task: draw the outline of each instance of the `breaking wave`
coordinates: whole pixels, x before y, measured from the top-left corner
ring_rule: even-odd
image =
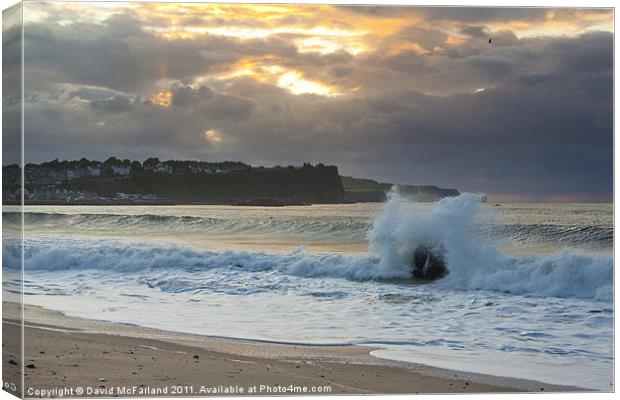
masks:
[[[147,276],[156,270],[165,271],[169,275],[178,270],[184,273],[217,268],[251,272],[270,271],[274,273],[313,278],[342,278],[356,281],[373,280],[405,279],[411,277],[410,259],[419,244],[432,243],[443,251],[449,272],[446,277],[431,284],[440,287],[461,290],[485,290],[536,295],[611,300],[613,293],[613,260],[610,254],[594,255],[565,250],[548,256],[535,255],[512,257],[505,255],[488,241],[472,233],[471,227],[481,211],[479,196],[466,194],[441,200],[432,211],[423,212],[394,192],[385,206],[383,214],[374,222],[368,233],[370,252],[364,255],[320,254],[312,253],[302,248],[283,254],[235,251],[214,252],[175,245],[164,245],[151,242],[131,242],[107,239],[80,239],[52,236],[30,237],[25,242],[25,264],[27,273],[63,270],[104,270],[113,273]],[[19,243],[7,240],[3,249],[3,262],[6,267],[19,268]],[[67,218],[47,215],[33,218]],[[87,218],[109,218],[95,215]],[[155,219],[150,216],[141,217]]]
[[[325,277],[348,278],[355,280],[367,280],[381,277],[376,274],[376,258],[368,255],[362,256],[348,256],[337,254],[313,254],[304,248],[299,248],[289,253],[277,254],[258,252],[233,251],[213,252],[174,245],[157,245],[151,242],[136,242],[128,243],[117,240],[81,240],[57,237],[53,238],[27,239],[24,250],[26,270],[30,272],[76,270],[103,270],[119,273],[146,273],[156,270],[174,271],[176,269],[186,271],[194,271],[218,268],[243,270],[251,272],[275,270],[294,275],[309,277]],[[5,244],[3,251],[3,263],[7,268],[20,268],[20,251],[16,241]]]
[[[385,207],[384,212],[375,222],[369,233],[370,250],[379,255],[378,274],[383,277],[399,277],[408,276],[414,251],[418,246],[429,243],[442,250],[449,273],[437,284],[457,289],[470,289],[490,290],[522,294],[530,293],[548,296],[611,299],[613,295],[613,258],[611,254],[594,255],[568,250],[559,251],[549,256],[533,255],[518,257],[510,257],[501,252],[492,242],[472,233],[471,227],[482,212],[479,195],[465,194],[457,197],[441,199],[434,211],[423,213],[413,204],[402,201],[397,192],[393,192]]]

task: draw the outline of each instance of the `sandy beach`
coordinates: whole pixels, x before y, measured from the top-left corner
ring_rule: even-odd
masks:
[[[458,393],[485,392],[563,391],[572,389],[533,382],[444,370],[416,364],[391,362],[373,357],[369,354],[374,348],[362,346],[315,346],[284,344],[191,335],[70,317],[37,306],[26,306],[25,342],[26,356],[25,393],[27,397],[82,397],[86,396],[111,397],[167,395],[254,395],[296,394]],[[20,382],[20,360],[13,350],[19,348],[19,316],[17,303],[4,303],[3,360],[6,381]]]

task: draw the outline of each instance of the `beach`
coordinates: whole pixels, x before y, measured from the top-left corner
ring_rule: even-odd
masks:
[[[327,393],[336,394],[515,392],[532,391],[565,391],[578,389],[519,380],[451,371],[410,363],[391,362],[373,357],[368,353],[374,348],[363,346],[311,346],[271,343],[176,333],[121,324],[67,317],[61,313],[27,305],[25,309],[26,321],[25,325],[26,365],[25,386],[28,397],[57,397],[59,388],[90,390],[93,396],[103,397],[122,396],[119,390],[130,390],[132,395],[174,395],[170,391],[181,390],[180,395],[206,395],[210,394],[263,395],[286,394],[278,386],[295,390],[308,390],[305,394]],[[4,303],[4,369],[11,372],[6,379],[19,379],[19,358],[8,350],[19,347],[18,323],[20,306],[14,303]],[[257,387],[257,393],[248,392],[249,387]],[[165,389],[169,393],[156,393]],[[13,359],[17,364],[8,364]]]

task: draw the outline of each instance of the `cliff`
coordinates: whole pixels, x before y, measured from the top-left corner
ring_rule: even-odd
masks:
[[[29,204],[131,204],[140,203],[163,204],[202,204],[283,205],[319,203],[345,203],[345,193],[336,167],[321,164],[297,166],[254,167],[240,162],[228,162],[212,163],[193,161],[171,161],[161,162],[155,158],[148,159],[144,163],[128,160],[120,160],[112,157],[104,162],[83,159],[78,161],[55,161],[39,164],[27,164],[25,170],[25,199]],[[20,169],[17,165],[3,166],[4,175],[3,184],[5,203],[18,202],[21,195],[19,188]]]
[[[366,179],[340,176],[336,166],[314,165],[306,163],[301,166],[254,167],[238,161],[211,162],[174,160],[162,161],[152,157],[142,162],[110,158],[103,162],[85,159],[70,161],[55,160],[38,164],[27,163],[24,170],[25,184],[24,198],[28,204],[217,204],[274,206],[291,205],[363,202],[384,202],[393,184]],[[399,185],[401,193],[418,201],[435,201],[445,197],[460,195],[457,190],[440,188],[436,186]],[[21,196],[20,184],[21,170],[17,165],[3,166],[3,201],[8,204],[18,203]]]
[[[387,192],[391,189],[394,184],[381,182],[369,179],[355,178],[347,176],[341,176],[341,180],[345,191],[345,196],[349,201],[356,202],[380,202],[385,201]],[[458,190],[454,189],[442,188],[431,185],[399,185],[400,193],[416,201],[436,201],[442,198],[458,196],[460,194]]]
[[[261,199],[286,203],[336,203],[344,201],[344,190],[339,179],[337,168],[332,166],[310,167],[298,168],[289,167],[275,168],[254,168],[250,170],[217,174],[202,174],[186,173],[158,174],[140,173],[124,178],[115,178],[102,185],[101,179],[86,179],[75,182],[74,187],[79,190],[97,192],[98,194],[110,196],[116,193],[150,193],[162,198],[181,201],[186,201],[231,204],[242,202],[250,202]]]

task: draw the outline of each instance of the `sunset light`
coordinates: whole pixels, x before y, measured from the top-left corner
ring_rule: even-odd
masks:
[[[303,79],[300,73],[296,72],[288,72],[282,75],[281,75],[277,82],[277,85],[288,90],[293,94],[297,95],[302,94],[315,94],[323,96],[334,96],[339,94],[333,91],[332,89],[319,83]]]

